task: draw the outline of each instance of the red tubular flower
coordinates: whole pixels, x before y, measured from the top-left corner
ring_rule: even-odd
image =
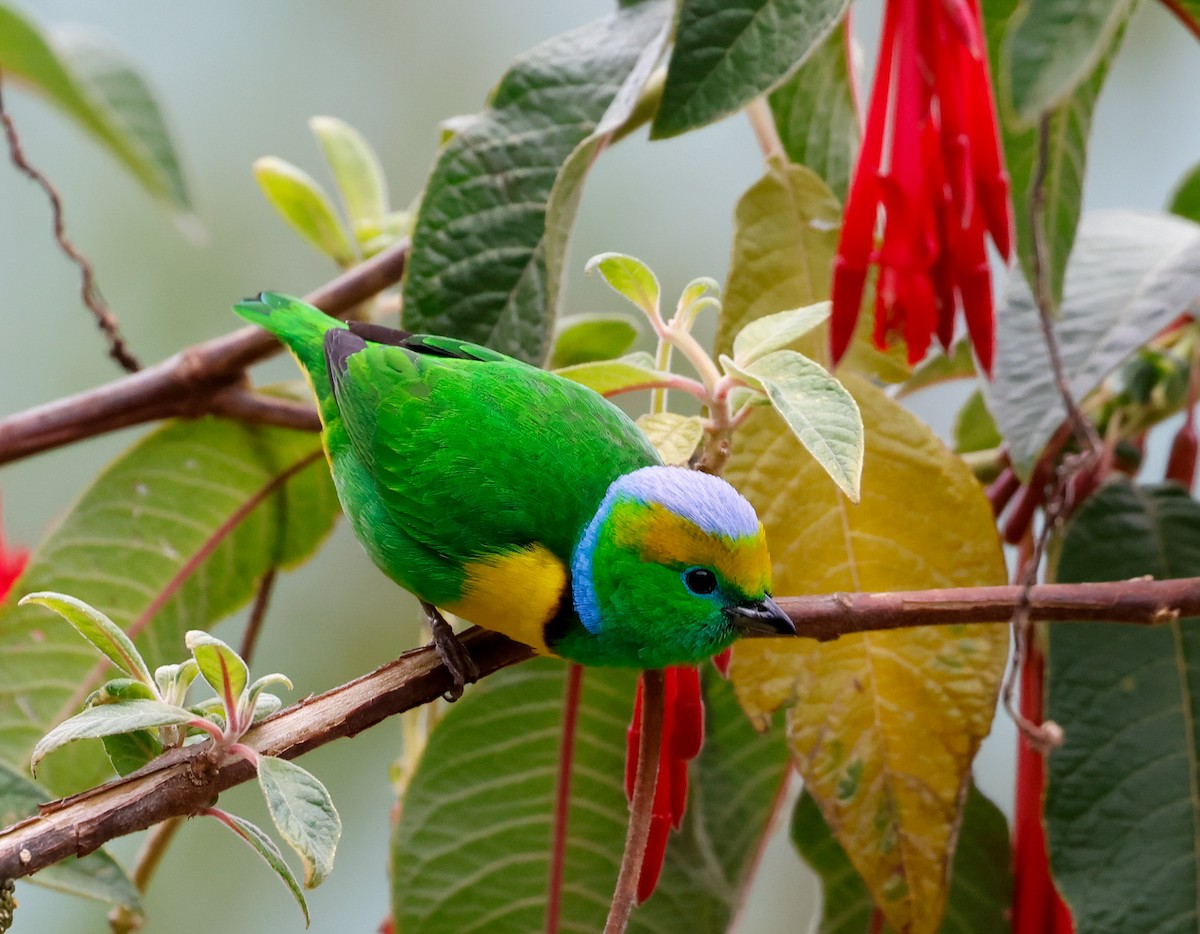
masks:
[[[23,550],[6,547],[2,528],[0,524],[0,604],[4,601],[12,587],[23,571],[28,561],[28,554]]]
[[[669,832],[681,828],[687,799],[689,762],[699,754],[704,739],[704,714],[699,673],[696,667],[673,667],[664,670],[664,712],[663,733],[657,768],[657,778],[648,839],[638,879],[638,903],[645,901],[655,889],[663,865]],[[632,798],[639,757],[643,703],[642,684],[639,680],[633,716],[627,735],[627,750],[625,784],[627,797]]]
[[[889,0],[885,10],[881,51],[862,144],[850,190],[833,270],[831,336],[832,357],[836,363],[851,344],[870,264],[878,265],[874,338],[881,350],[896,333],[905,337],[910,365],[922,360],[935,334],[944,347],[952,340],[957,307],[962,307],[968,332],[983,370],[990,375],[994,352],[994,311],[984,236],[989,236],[1006,261],[1011,250],[1009,187],[999,147],[993,96],[983,44],[979,0]],[[883,238],[876,248],[875,235],[881,207],[883,216]]]

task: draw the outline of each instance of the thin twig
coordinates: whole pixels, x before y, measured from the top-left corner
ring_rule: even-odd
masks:
[[[60,249],[79,270],[81,278],[80,298],[93,314],[100,329],[109,342],[109,355],[128,372],[137,372],[141,367],[121,334],[117,320],[105,304],[99,292],[92,266],[66,235],[64,214],[60,195],[48,178],[27,160],[16,127],[5,107],[2,91],[3,76],[0,72],[0,121],[3,125],[11,161],[15,167],[40,187],[50,203],[54,235]]]
[[[744,108],[750,122],[764,160],[784,157],[784,148],[770,108],[765,97],[760,96],[753,99]]]
[[[631,913],[636,904],[638,883],[648,839],[662,742],[664,715],[664,673],[660,670],[648,670],[642,673],[643,696],[641,732],[638,753],[638,762],[630,808],[626,841],[614,894],[603,934],[622,934],[625,930]]]
[[[0,830],[0,879],[23,877],[71,855],[85,855],[112,839],[209,806],[218,793],[255,776],[244,759],[230,759],[214,765],[208,760],[208,742],[167,752],[137,772],[85,792],[41,806],[39,814]],[[310,697],[256,725],[243,740],[261,754],[293,758],[333,740],[354,735],[389,716],[432,702],[451,686],[451,678],[430,646],[411,652],[371,673],[316,697]],[[837,594],[777,599],[804,637],[827,640],[854,633],[918,626],[1008,622],[1016,609],[1023,587],[1006,586],[885,593]],[[1170,624],[1185,616],[1200,616],[1200,577],[1159,581],[1141,578],[1128,581],[1034,586],[1028,593],[1030,619],[1038,621],[1105,621],[1143,625]],[[532,650],[493,632],[473,629],[461,635],[483,676],[533,656]],[[642,758],[658,761],[655,751]]]
[[[272,596],[278,572],[277,568],[272,567],[263,577],[259,584],[239,649],[239,656],[249,664],[255,651],[262,624]]]
[[[1029,197],[1029,215],[1032,252],[1032,279],[1031,288],[1038,314],[1039,323],[1047,349],[1056,386],[1072,429],[1082,451],[1095,452],[1099,447],[1099,439],[1094,428],[1082,412],[1072,393],[1066,375],[1056,334],[1053,329],[1054,301],[1050,287],[1046,237],[1042,225],[1046,199],[1045,184],[1049,161],[1049,114],[1038,122],[1038,147]]]
[[[245,368],[280,351],[283,347],[273,336],[252,325],[233,332],[184,349],[166,360],[99,387],[20,412],[0,420],[0,464],[126,427],[175,416],[193,417],[210,412],[218,392],[245,388]],[[400,241],[304,297],[306,301],[338,317],[400,280],[403,273],[409,245],[407,240]],[[295,404],[280,400],[270,411],[286,413],[288,424],[297,413]],[[239,405],[254,405],[262,416],[269,410],[264,403],[243,397]],[[302,416],[308,427],[315,427],[309,416]]]
[[[1200,40],[1200,19],[1189,11],[1180,0],[1159,0],[1162,4],[1181,24],[1188,31],[1198,40]]]

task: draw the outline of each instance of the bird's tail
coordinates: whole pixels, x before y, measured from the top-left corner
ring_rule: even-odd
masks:
[[[294,355],[312,379],[315,388],[324,388],[329,384],[324,355],[324,334],[334,328],[345,328],[345,324],[301,300],[277,293],[262,292],[256,298],[244,300],[234,306],[234,311],[249,322],[260,326],[277,336]]]

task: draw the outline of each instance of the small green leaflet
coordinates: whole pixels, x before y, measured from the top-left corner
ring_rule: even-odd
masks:
[[[320,884],[332,869],[336,848],[342,829],[340,817],[325,787],[313,775],[294,763],[271,756],[260,756],[258,760],[258,779],[274,824],[282,837],[300,856],[304,869],[304,886],[312,889]]]
[[[318,116],[310,119],[309,126],[317,140],[329,166],[356,239],[361,244],[380,232],[388,206],[386,179],[374,150],[356,129],[343,121],[327,116]]]
[[[840,489],[855,503],[859,500],[865,437],[862,419],[856,402],[842,384],[822,367],[795,351],[781,350],[769,354],[744,368],[723,355],[720,360],[727,373],[734,374],[765,394],[802,444],[821,465]]]
[[[639,388],[648,388],[671,378],[671,374],[658,370],[653,357],[649,353],[637,352],[619,359],[580,364],[566,367],[556,371],[558,375],[580,383],[602,395],[609,396]]]
[[[39,741],[32,753],[30,765],[35,772],[39,762],[52,751],[74,740],[96,738],[131,732],[155,727],[185,724],[194,719],[196,715],[180,707],[155,700],[136,699],[88,708],[58,725]]]
[[[264,156],[255,161],[253,171],[264,195],[284,220],[312,246],[335,261],[339,266],[348,266],[356,260],[355,251],[348,239],[331,201],[319,184],[308,174],[293,164],[274,156]]]
[[[550,369],[616,358],[629,351],[639,333],[635,320],[626,314],[579,314],[560,319],[556,327],[553,347],[549,363]]]
[[[185,643],[192,652],[201,674],[225,704],[227,716],[233,716],[246,690],[250,674],[245,663],[227,644],[203,631],[193,630],[187,633]]]
[[[155,683],[143,658],[127,635],[104,614],[83,601],[68,595],[51,592],[37,592],[26,595],[18,602],[18,606],[33,604],[45,606],[62,616],[90,643],[129,676],[152,688]]]
[[[307,928],[311,921],[308,907],[301,888],[292,871],[285,861],[278,847],[263,831],[251,822],[228,812],[211,809],[207,812],[214,817],[248,844],[267,864],[278,876],[292,894],[304,914]]]
[[[828,320],[832,302],[824,301],[812,305],[768,315],[750,321],[735,337],[733,345],[733,358],[740,366],[746,366],[774,351],[783,349]]]
[[[591,258],[586,265],[587,273],[598,272],[612,289],[632,303],[650,317],[658,314],[660,302],[660,286],[653,272],[641,261],[634,257],[618,253],[604,253]]]

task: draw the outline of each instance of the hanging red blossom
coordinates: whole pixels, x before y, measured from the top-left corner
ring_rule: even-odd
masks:
[[[834,362],[844,354],[854,333],[870,264],[877,264],[874,340],[882,350],[894,334],[906,340],[910,365],[923,359],[935,334],[944,347],[952,341],[956,311],[960,306],[982,370],[991,375],[994,346],[994,315],[985,234],[1007,261],[1011,250],[1011,213],[1008,184],[999,146],[994,102],[983,39],[979,0],[887,0],[879,62],[833,270],[831,344]],[[876,247],[876,228],[881,207],[883,216],[882,242]]]

